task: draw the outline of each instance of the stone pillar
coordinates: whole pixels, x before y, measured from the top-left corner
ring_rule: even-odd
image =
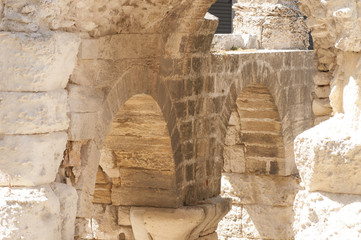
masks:
[[[72,187],[54,182],[66,146],[69,121],[67,115],[67,92],[64,88],[75,65],[79,42],[77,37],[72,34],[64,33],[20,33],[0,32],[0,41],[0,155],[0,239],[73,239],[74,224],[76,208],[75,204],[77,197],[76,192]]]

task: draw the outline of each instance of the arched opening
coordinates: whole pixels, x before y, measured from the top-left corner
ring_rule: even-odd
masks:
[[[292,227],[293,215],[292,206],[294,197],[298,188],[298,180],[292,176],[281,176],[285,165],[285,150],[282,132],[282,124],[273,97],[265,86],[260,84],[251,84],[242,90],[237,99],[228,123],[223,156],[224,162],[222,177],[222,196],[231,198],[233,203],[232,209],[219,225],[218,232],[221,239],[235,238],[250,239],[291,239],[293,235]]]
[[[158,105],[150,95],[140,94],[132,97],[125,103],[115,115],[109,132],[105,139],[97,174],[93,203],[96,210],[92,220],[92,234],[94,239],[133,239],[129,214],[130,206],[165,207],[172,207],[176,199],[175,169],[171,144],[166,122]]]

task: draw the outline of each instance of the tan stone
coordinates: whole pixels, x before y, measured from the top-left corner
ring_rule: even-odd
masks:
[[[327,115],[328,116],[332,113],[332,109],[330,104],[330,100],[328,99],[314,99],[312,104],[312,108],[313,112],[316,116],[323,116]]]
[[[131,226],[130,219],[130,207],[119,206],[118,209],[118,225],[125,226]]]
[[[63,154],[66,146],[67,136],[65,132],[58,132],[58,133],[31,135],[5,135],[0,140],[0,186],[33,186],[51,183],[55,180],[56,174],[63,158]]]
[[[78,196],[76,190],[71,186],[59,183],[54,183],[50,186],[58,198],[60,203],[60,210],[61,230],[62,240],[69,240],[74,238],[74,233],[76,213],[77,209],[76,208],[76,204],[74,204],[77,200]]]
[[[56,90],[56,91],[33,93],[0,92],[0,133],[5,134],[35,134],[66,130],[69,122],[67,115],[67,92],[64,90]]]
[[[27,188],[4,187],[0,188],[0,195],[2,196],[0,200],[0,239],[37,239],[41,240],[56,239],[62,239],[60,224],[61,220],[60,213],[60,205],[59,200],[50,187],[46,185],[41,187]]]
[[[244,146],[242,145],[236,145],[232,146],[226,146],[224,149],[224,166],[223,168],[225,172],[243,173],[245,172],[246,162],[244,150]]]
[[[298,179],[292,177],[266,176],[247,174],[223,173],[222,180],[222,196],[232,199],[233,203],[240,204],[259,204],[271,206],[292,206],[295,195],[300,188],[299,186]]]
[[[138,239],[151,239],[157,240],[166,239],[182,240],[187,239],[193,229],[199,224],[200,224],[205,217],[205,214],[202,208],[196,207],[185,207],[176,209],[154,208],[143,208],[131,207],[131,221],[135,238]]]
[[[360,210],[361,212],[361,199],[360,195],[335,194],[322,192],[314,192],[300,191],[297,195],[294,203],[295,215],[295,220],[293,226],[296,240],[311,239],[359,239],[361,236],[361,225],[359,215]]]
[[[332,74],[328,72],[318,72],[314,75],[313,80],[314,84],[317,85],[326,86],[324,85],[329,85],[332,79]]]
[[[65,88],[71,73],[76,63],[76,56],[78,51],[79,39],[76,34],[60,32],[34,33],[20,33],[1,32],[0,37],[0,67],[1,71],[0,80],[0,91],[48,91]]]
[[[315,89],[315,93],[318,98],[328,98],[331,92],[331,90],[330,86],[317,86]]]
[[[295,160],[303,183],[306,188],[311,191],[322,191],[338,193],[361,194],[361,185],[359,179],[360,165],[359,161],[360,157],[359,152],[361,144],[359,134],[352,129],[352,124],[348,122],[341,116],[336,116],[299,135],[295,141]]]
[[[137,206],[144,206],[167,207],[176,207],[180,205],[180,200],[175,190],[171,190],[144,188],[138,188],[130,187],[132,188],[121,187],[117,187],[113,186],[111,196],[113,206],[114,205]]]
[[[294,215],[292,207],[278,207],[274,206],[254,205],[244,205],[242,213],[242,230],[243,236],[248,238],[277,239],[283,240],[292,239],[294,235],[293,232],[292,226]]]
[[[242,238],[242,206],[237,205],[233,204],[232,207],[231,211],[226,215],[218,225],[218,227],[217,232],[220,237],[220,239],[238,239]]]

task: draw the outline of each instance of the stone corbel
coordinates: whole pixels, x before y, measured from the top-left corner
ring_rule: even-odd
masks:
[[[217,239],[217,234],[215,233],[218,223],[226,214],[231,208],[231,203],[230,199],[216,197],[203,202],[199,205],[193,206],[187,206],[176,209],[166,208],[136,207],[132,207],[130,210],[130,218],[135,240],[157,240],[170,239],[174,240]]]

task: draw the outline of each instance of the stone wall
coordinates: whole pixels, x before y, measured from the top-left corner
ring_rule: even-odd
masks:
[[[301,9],[308,17],[307,24],[310,26],[315,43],[315,49],[318,71],[315,80],[328,89],[331,89],[330,99],[332,110],[328,107],[324,114],[332,111],[334,116],[328,120],[298,136],[295,142],[295,156],[304,189],[297,194],[294,205],[296,213],[294,227],[297,239],[315,238],[320,239],[337,239],[341,238],[352,239],[360,239],[359,207],[360,203],[359,178],[360,116],[360,79],[359,75],[360,53],[360,27],[359,23],[360,3],[356,1],[313,1],[303,0],[301,4]]]
[[[264,51],[257,52],[209,53],[217,21],[206,13],[212,0],[167,0],[153,0],[140,3],[125,0],[104,2],[91,0],[45,1],[18,1],[0,0],[0,77],[1,161],[0,178],[2,198],[0,205],[0,235],[2,239],[74,239],[81,239],[146,238],[163,239],[217,239],[216,225],[230,209],[230,201],[217,196],[220,194],[225,141],[230,117],[239,96],[249,86],[262,86],[269,91],[278,110],[279,117],[274,125],[278,135],[283,137],[277,148],[281,148],[280,155],[259,161],[264,168],[254,168],[264,172],[266,176],[251,176],[253,182],[268,180],[268,174],[276,174],[275,180],[296,173],[293,155],[293,138],[311,126],[311,99],[312,53],[307,51]],[[134,96],[146,107],[156,111],[146,113],[148,120],[156,118],[162,130],[154,132],[156,139],[149,142],[153,151],[158,146],[160,150],[146,156],[146,168],[131,157],[131,167],[123,164],[129,152],[139,152],[141,141],[129,141],[136,128],[123,125],[120,131],[117,126],[127,123],[127,117],[139,114],[140,106],[136,106],[137,111],[129,114]],[[250,207],[249,214],[257,210],[250,202],[241,207]],[[150,163],[150,158],[157,158],[157,164]],[[122,160],[108,160],[115,155]],[[158,167],[164,159],[164,169]],[[276,201],[267,204],[274,207]],[[144,196],[155,196],[152,200]],[[164,195],[157,195],[161,189]],[[144,141],[149,136],[142,135]],[[131,142],[123,146],[123,141]],[[127,195],[119,194],[127,190]]]

